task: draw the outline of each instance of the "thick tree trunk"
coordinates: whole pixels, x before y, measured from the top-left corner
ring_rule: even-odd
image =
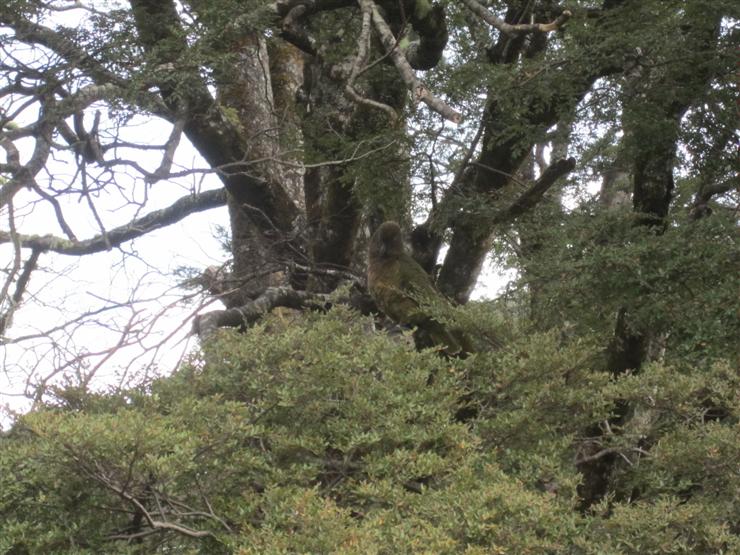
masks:
[[[171,78],[165,69],[159,70],[159,88],[165,102],[172,112],[172,119],[184,119],[184,133],[199,152],[218,173],[227,190],[232,230],[232,248],[234,255],[235,281],[247,290],[262,287],[282,281],[279,266],[301,249],[299,236],[295,233],[299,214],[296,204],[284,186],[286,181],[282,167],[277,161],[280,156],[280,143],[273,101],[268,58],[264,40],[258,33],[246,33],[229,46],[238,63],[228,68],[228,76],[219,73],[223,68],[214,71],[220,98],[214,99],[201,75],[186,66],[188,47],[179,29],[180,23],[176,8],[172,0],[130,0],[141,42],[151,58],[150,63],[162,68],[172,66],[179,76],[177,81]]]
[[[355,158],[378,146],[377,139],[398,123],[390,122],[386,113],[355,101],[346,94],[345,89],[350,68],[345,64],[330,62],[330,56],[320,53],[306,66],[304,97],[306,101],[303,134],[309,166],[306,171],[304,180],[311,260],[316,269],[352,269],[360,255],[363,274],[366,255],[359,252],[365,242],[358,239],[363,220],[376,211],[377,207],[361,201],[357,189],[367,185],[368,177],[358,174]],[[364,77],[364,85],[354,84],[364,98],[383,103],[401,114],[405,103],[406,91],[393,69],[380,66],[371,70]],[[389,148],[383,150],[384,169],[376,178],[378,189],[392,179],[395,191],[408,191],[408,166],[405,160],[389,163],[388,150],[392,148],[397,151],[403,150],[391,144]],[[318,271],[310,282],[312,290],[331,291],[337,284],[337,279]],[[358,140],[366,144],[363,150],[347,149],[347,145],[357,144]],[[325,162],[343,160],[341,164],[334,162]],[[406,206],[403,200],[398,205]]]
[[[300,198],[295,177],[288,169],[291,159],[282,152],[281,128],[274,98],[267,44],[266,39],[256,32],[243,37],[231,50],[237,61],[218,84],[218,102],[227,108],[227,113],[234,114],[240,125],[244,138],[244,172],[267,184],[274,184],[285,192],[293,206],[299,206]],[[287,276],[283,266],[288,262],[284,245],[285,237],[278,226],[280,222],[266,222],[274,229],[266,229],[256,223],[263,217],[261,205],[252,205],[230,193],[229,198],[229,209],[232,233],[232,245],[234,276],[245,290],[250,293],[245,302],[251,297],[251,293],[272,286],[286,285]]]

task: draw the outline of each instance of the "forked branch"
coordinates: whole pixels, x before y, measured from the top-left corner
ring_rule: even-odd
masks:
[[[289,287],[269,287],[254,300],[242,306],[224,310],[213,311],[196,317],[193,322],[193,333],[204,339],[220,327],[246,327],[260,319],[272,309],[278,307],[283,307],[295,309],[301,309],[309,306],[324,307],[329,301],[329,297],[324,294],[295,290]]]

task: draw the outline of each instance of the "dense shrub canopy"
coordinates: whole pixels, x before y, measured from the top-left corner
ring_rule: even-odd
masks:
[[[736,367],[709,355],[700,363],[651,363],[638,374],[610,377],[593,336],[531,331],[526,322],[502,327],[500,308],[489,304],[474,307],[476,329],[506,337],[506,348],[449,361],[432,351],[416,352],[407,338],[371,332],[369,319],[339,307],[325,314],[274,315],[245,335],[224,331],[175,375],[122,395],[62,393],[55,404],[22,418],[0,443],[2,547],[13,553],[149,553],[153,552],[256,553],[398,553],[730,553],[740,549],[737,527],[740,385]],[[578,466],[593,441],[619,456],[604,501],[580,511]],[[601,437],[586,435],[592,423],[606,423],[627,403],[633,416]]]

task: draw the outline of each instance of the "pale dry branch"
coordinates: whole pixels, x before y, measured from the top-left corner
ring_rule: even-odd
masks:
[[[568,10],[563,11],[555,20],[549,23],[510,24],[497,16],[475,0],[461,0],[466,7],[483,20],[490,25],[508,36],[515,36],[526,33],[547,33],[557,30],[570,19],[573,13]]]
[[[371,34],[371,28],[373,5],[372,0],[358,0],[362,13],[362,22],[361,31],[358,40],[357,54],[351,68],[350,75],[347,81],[345,88],[346,93],[356,102],[362,104],[378,109],[386,113],[390,118],[392,122],[398,120],[398,115],[394,109],[387,104],[370,99],[363,96],[358,93],[354,86],[355,81],[360,73],[363,71],[368,59]]]
[[[380,13],[378,6],[373,3],[372,8],[372,18],[374,26],[380,37],[382,44],[390,55],[401,77],[412,94],[413,103],[423,102],[431,109],[441,115],[446,119],[456,124],[462,122],[462,115],[433,94],[429,90],[416,76],[413,69],[398,46],[395,38],[389,26]]]
[[[213,536],[213,532],[206,530],[198,530],[179,524],[163,520],[156,520],[146,508],[142,502],[112,480],[106,477],[101,471],[97,473],[91,473],[91,477],[136,507],[141,513],[146,521],[148,526],[153,530],[166,530],[175,532],[189,537],[198,538]]]
[[[178,522],[168,521],[168,515],[179,520],[196,517],[210,519],[229,529],[225,521],[213,512],[208,502],[208,511],[198,511],[179,501],[159,493],[151,482],[144,485],[142,495],[135,495],[131,490],[131,484],[133,480],[133,466],[139,456],[138,445],[136,446],[127,470],[127,475],[123,483],[113,477],[113,473],[105,468],[99,460],[89,460],[69,443],[62,443],[63,447],[67,455],[76,465],[81,472],[92,480],[100,484],[134,507],[132,514],[138,513],[142,516],[145,523],[152,531],[168,531],[192,538],[212,537],[214,533],[208,530],[199,530]],[[122,539],[127,540],[148,535],[146,530],[137,530],[130,533],[116,533],[109,535],[108,539]],[[147,498],[152,498],[157,506],[158,518],[145,505]],[[168,510],[163,509],[162,501],[166,502]]]
[[[650,453],[642,448],[636,447],[631,447],[626,449],[610,448],[602,449],[590,455],[582,455],[575,458],[574,464],[578,466],[601,459],[609,455],[616,455],[623,459],[629,466],[634,466],[635,462],[630,459],[627,455],[627,453],[634,453],[638,456],[649,457]]]
[[[68,0],[69,4],[64,6],[59,6],[49,2],[41,2],[40,5],[49,10],[55,12],[64,12],[76,10],[82,10],[97,15],[105,15],[105,12],[97,10],[92,6],[84,4],[81,0]]]

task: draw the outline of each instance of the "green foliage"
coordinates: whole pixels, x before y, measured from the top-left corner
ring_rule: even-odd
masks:
[[[663,347],[667,361],[677,364],[703,364],[720,356],[732,360],[739,355],[737,338],[740,334],[740,314],[736,295],[740,287],[740,250],[737,244],[737,226],[733,219],[720,214],[691,223],[680,213],[662,235],[635,224],[631,215],[623,211],[604,213],[588,206],[555,225],[551,222],[533,221],[532,239],[539,247],[536,258],[528,262],[527,282],[534,288],[541,303],[539,315],[546,320],[546,327],[565,321],[577,327],[576,333],[600,333],[606,338],[612,334],[616,312],[626,306],[631,316],[630,325],[636,333],[666,334]]]
[[[274,315],[245,334],[222,332],[204,345],[202,353],[175,374],[122,397],[101,395],[38,410],[22,417],[0,441],[0,551],[36,553],[585,553],[729,553],[740,546],[735,525],[740,437],[737,369],[718,361],[707,370],[676,369],[657,364],[616,380],[598,369],[600,357],[596,342],[555,331],[533,335],[526,320],[506,330],[492,303],[467,307],[460,317],[468,333],[494,336],[506,346],[459,360],[444,360],[433,351],[415,352],[407,341],[371,330],[369,320],[340,307],[327,314]],[[586,514],[577,511],[579,474],[573,462],[581,453],[585,428],[610,416],[617,401],[628,402],[639,417],[608,445],[630,460],[615,478],[610,499]],[[155,526],[178,525],[152,532],[145,518],[137,529],[137,503],[148,512]],[[633,500],[623,492],[640,492]]]

